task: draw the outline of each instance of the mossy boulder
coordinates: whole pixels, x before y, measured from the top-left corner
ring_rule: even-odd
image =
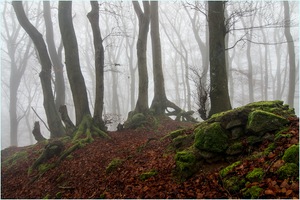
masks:
[[[283,157],[282,158],[285,162],[289,163],[293,163],[299,165],[299,144],[295,145],[293,145],[288,148],[284,153]]]
[[[279,178],[283,180],[284,179],[291,177],[298,177],[299,175],[299,168],[297,164],[293,163],[285,163],[284,165],[279,168],[276,172],[277,175],[278,173]]]
[[[185,150],[183,151],[177,152],[175,156],[176,166],[176,170],[175,175],[179,177],[179,178],[183,180],[187,178],[188,178],[195,173],[196,169],[196,157],[193,151],[189,150]]]
[[[254,182],[259,182],[263,179],[264,173],[263,169],[261,168],[254,168],[253,170],[246,175],[246,177],[249,181]]]
[[[124,123],[124,128],[131,128],[135,129],[142,126],[147,122],[147,118],[146,117],[143,113],[139,113],[132,111],[128,113],[128,118]]]
[[[289,122],[287,119],[269,112],[264,111],[260,110],[256,110],[252,112],[251,112],[248,117],[248,122],[246,127],[247,131],[258,135],[262,135],[267,132],[270,131],[278,130],[282,128],[284,128],[285,125],[289,123]]]
[[[226,151],[226,154],[231,155],[235,155],[239,154],[243,152],[244,148],[243,144],[240,142],[236,142],[232,144],[231,144]]]
[[[228,137],[226,133],[226,130],[217,122],[216,122],[201,128],[198,128],[196,133],[195,134],[195,139],[194,146],[200,150],[202,150],[219,153],[225,151],[228,146]]]

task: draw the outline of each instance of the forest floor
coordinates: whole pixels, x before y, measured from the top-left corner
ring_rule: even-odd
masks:
[[[38,144],[25,147],[11,147],[1,151],[1,198],[90,198],[94,199],[99,198],[193,198],[242,198],[239,193],[231,194],[224,188],[218,172],[231,163],[225,162],[218,162],[214,164],[204,164],[196,175],[183,182],[177,181],[172,172],[175,168],[174,151],[169,147],[172,139],[159,140],[164,136],[174,130],[182,128],[192,129],[193,124],[164,119],[155,130],[148,129],[126,130],[108,133],[113,140],[98,139],[82,148],[75,151],[56,167],[47,171],[37,179],[33,181],[32,177],[37,174],[28,175],[28,169],[40,154],[46,144]],[[299,198],[299,181],[286,180],[280,180],[275,176],[266,175],[262,181],[256,184],[265,189],[260,198]],[[240,170],[244,173],[256,167],[271,168],[266,166],[266,161],[276,158],[288,147],[299,141],[299,124],[298,119],[293,119],[289,131],[293,136],[289,138],[282,138],[279,145],[270,155],[251,160],[244,160]],[[19,159],[9,165],[3,165],[3,161],[19,152],[27,152],[23,159]],[[113,159],[118,159],[124,161],[115,169],[108,173],[106,169]],[[155,175],[142,181],[141,174],[155,171]],[[257,149],[263,148],[268,144],[262,143]],[[58,158],[54,157],[47,162],[51,162]]]

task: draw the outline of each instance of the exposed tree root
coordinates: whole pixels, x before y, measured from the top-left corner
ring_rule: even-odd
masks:
[[[166,102],[166,111],[167,111],[166,115],[169,116],[176,116],[175,120],[180,121],[185,121],[192,122],[196,123],[197,121],[196,119],[191,116],[194,114],[194,111],[185,111],[183,110],[174,103],[168,100]],[[174,111],[169,111],[168,108],[172,108],[173,110]]]

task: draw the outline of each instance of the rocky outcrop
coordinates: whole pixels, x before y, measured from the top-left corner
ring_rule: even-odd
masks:
[[[228,111],[216,114],[209,119],[196,125],[192,136],[194,139],[190,146],[182,151],[178,151],[175,159],[178,167],[177,172],[180,174],[182,166],[188,166],[185,170],[184,175],[190,176],[193,173],[187,173],[186,170],[197,166],[198,163],[205,162],[209,163],[224,160],[232,161],[240,155],[254,149],[258,143],[268,140],[274,141],[275,137],[275,134],[288,126],[289,122],[288,117],[295,117],[294,110],[283,104],[283,101],[262,101],[253,103]],[[186,155],[186,152],[189,152],[189,158],[192,153],[195,159],[192,159],[192,163],[183,163],[186,162],[190,162],[190,159],[182,159],[182,154]],[[183,134],[184,134],[184,131],[179,131]],[[182,136],[180,133],[178,137]],[[173,141],[177,139],[174,137]]]

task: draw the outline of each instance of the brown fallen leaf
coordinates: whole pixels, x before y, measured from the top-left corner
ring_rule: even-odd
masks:
[[[292,194],[293,191],[291,190],[287,190],[286,194],[288,197],[291,193]]]
[[[266,189],[264,193],[267,195],[270,195],[275,196],[275,194],[273,190],[269,189],[267,189],[267,191]]]

